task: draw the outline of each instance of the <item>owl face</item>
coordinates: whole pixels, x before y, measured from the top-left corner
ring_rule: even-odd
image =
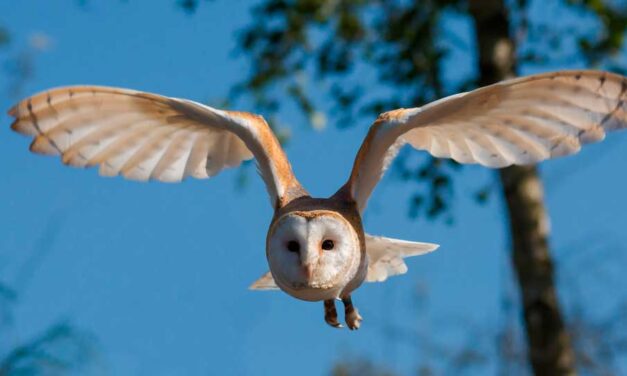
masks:
[[[323,210],[288,213],[279,218],[271,228],[268,235],[267,248],[267,255],[271,272],[278,286],[291,295],[304,300],[332,299],[337,297],[338,289],[344,286],[346,281],[353,277],[359,264],[360,252],[358,236],[349,222],[337,213]]]

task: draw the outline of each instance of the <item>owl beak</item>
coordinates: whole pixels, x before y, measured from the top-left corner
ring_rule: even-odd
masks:
[[[313,265],[309,264],[303,264],[302,267],[303,272],[309,281],[310,279],[311,281],[313,274]]]

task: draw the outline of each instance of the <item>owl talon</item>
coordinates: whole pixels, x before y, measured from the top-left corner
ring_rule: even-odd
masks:
[[[341,328],[344,326],[339,323],[336,309],[334,300],[325,300],[324,302],[325,316],[325,322],[329,325],[335,328]]]
[[[351,312],[346,314],[346,318],[345,318],[347,325],[350,330],[356,330],[360,328],[361,323],[363,319],[359,314],[357,310],[358,309],[353,309]]]
[[[345,308],[345,320],[347,325],[350,330],[356,330],[360,328],[361,322],[364,319],[360,315],[357,309],[353,306],[351,296],[346,297],[341,299],[344,304]]]
[[[333,320],[326,320],[325,318],[326,323],[332,327],[339,329],[343,328],[344,327],[336,318],[333,322]]]

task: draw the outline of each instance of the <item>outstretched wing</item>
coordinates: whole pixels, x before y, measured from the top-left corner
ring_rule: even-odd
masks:
[[[31,151],[42,154],[61,155],[63,163],[77,167],[100,166],[100,174],[106,176],[122,175],[127,178],[141,181],[152,180],[178,182],[187,177],[208,178],[225,168],[239,165],[244,160],[255,158],[274,207],[302,190],[292,171],[286,156],[275,136],[262,117],[247,113],[218,110],[192,101],[125,89],[93,86],[75,86],[55,89],[40,93],[18,103],[8,113],[16,119],[11,128],[20,133],[35,137],[30,147]]]
[[[627,127],[627,77],[602,71],[564,71],[535,75],[504,81],[469,92],[450,96],[418,108],[396,110],[382,114],[371,127],[357,155],[349,181],[344,187],[355,201],[362,213],[371,193],[402,145],[408,143],[417,149],[426,150],[435,157],[451,158],[461,163],[476,163],[489,167],[503,167],[514,164],[532,164],[549,158],[576,153],[583,144],[602,140],[606,132]]]
[[[365,245],[368,258],[368,269],[366,277],[366,282],[383,282],[389,277],[394,275],[405,274],[408,269],[403,259],[407,257],[422,255],[433,251],[437,249],[440,245],[429,243],[411,242],[407,241],[376,236],[365,234]]]

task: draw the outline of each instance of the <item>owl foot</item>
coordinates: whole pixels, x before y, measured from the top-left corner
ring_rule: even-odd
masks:
[[[350,295],[341,299],[344,304],[345,308],[345,320],[347,325],[350,330],[358,330],[361,324],[362,318],[359,314],[357,309],[353,305]]]
[[[325,300],[324,303],[325,315],[325,319],[326,323],[335,328],[342,328],[343,326],[339,323],[336,309],[334,300]]]

